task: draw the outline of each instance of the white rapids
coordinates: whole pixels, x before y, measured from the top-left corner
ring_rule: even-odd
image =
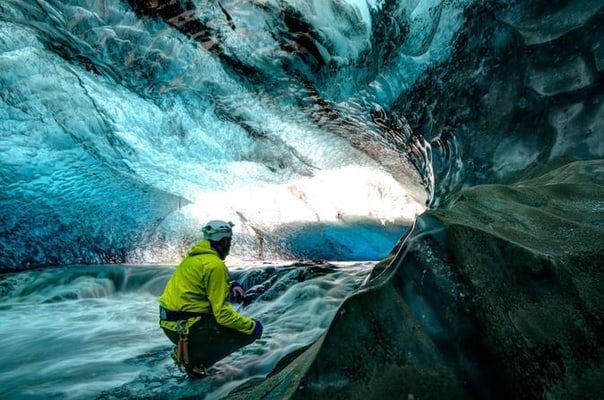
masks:
[[[211,376],[203,381],[190,381],[179,372],[170,357],[171,344],[158,326],[158,298],[174,268],[167,266],[129,266],[120,265],[78,266],[55,268],[4,275],[0,281],[0,348],[5,349],[0,355],[0,397],[8,399],[95,398],[178,398],[194,396],[211,399],[224,397],[235,387],[251,379],[266,376],[284,356],[310,344],[324,332],[344,298],[360,285],[374,263],[356,263],[315,264],[311,266],[263,265],[231,268],[232,278],[241,281],[246,288],[253,287],[257,295],[253,302],[240,312],[261,320],[265,326],[265,333],[261,339],[224,359],[210,369]]]

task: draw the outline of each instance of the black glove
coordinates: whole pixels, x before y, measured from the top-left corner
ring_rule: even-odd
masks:
[[[241,285],[237,282],[235,281],[231,283],[229,301],[235,303],[240,303],[244,300],[245,296],[245,292]]]

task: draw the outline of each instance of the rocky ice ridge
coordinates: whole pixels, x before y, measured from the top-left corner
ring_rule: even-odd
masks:
[[[389,398],[393,397],[446,398],[589,398],[601,390],[602,380],[602,245],[604,237],[602,207],[604,162],[598,160],[575,162],[535,178],[508,185],[480,185],[458,192],[449,205],[422,214],[400,248],[375,268],[368,283],[344,302],[326,333],[302,354],[264,379],[231,392],[229,398]]]

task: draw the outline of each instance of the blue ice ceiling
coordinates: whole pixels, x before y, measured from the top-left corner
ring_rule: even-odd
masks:
[[[352,128],[367,137],[374,135],[361,114],[326,120],[324,108],[338,108],[330,99],[353,95],[366,86],[351,79],[356,61],[369,46],[372,5],[335,3],[319,7],[283,3],[197,2],[181,12],[208,28],[207,40],[200,40],[160,15],[146,15],[141,2],[101,1],[4,1],[0,7],[0,156],[2,221],[0,225],[0,263],[4,268],[83,262],[131,261],[162,261],[176,257],[186,242],[193,239],[205,219],[216,217],[234,219],[242,235],[239,254],[256,256],[258,236],[267,236],[265,256],[284,256],[288,253],[269,239],[273,228],[282,224],[342,220],[347,214],[393,222],[409,221],[419,211],[424,200],[417,184],[409,189],[396,182],[374,153],[349,142]],[[286,31],[302,19],[321,39],[313,49],[318,60]],[[334,186],[314,178],[323,171],[337,171],[328,181],[343,181],[359,202],[342,201],[337,194],[323,188]],[[342,68],[351,68],[351,73],[337,73]],[[382,195],[371,198],[377,188]],[[409,183],[416,179],[409,170]],[[316,69],[323,66],[325,77]],[[348,79],[345,86],[337,80]]]
[[[456,39],[464,23],[464,12],[477,2],[428,0],[404,1],[188,1],[3,0],[0,6],[0,269],[10,269],[49,264],[176,261],[205,221],[216,217],[235,221],[238,238],[234,256],[272,258],[306,256],[316,249],[315,240],[305,240],[310,229],[334,240],[339,249],[359,249],[384,234],[394,243],[400,227],[411,222],[435,193],[430,144],[412,131],[396,107],[418,80],[452,56]],[[531,16],[519,18],[512,8],[500,17],[526,31],[530,41],[548,40],[531,35]],[[582,22],[595,8],[581,1],[580,13],[555,26],[572,30],[574,18]],[[343,258],[384,256],[386,245],[375,253],[337,253]],[[546,81],[542,90],[553,90]]]

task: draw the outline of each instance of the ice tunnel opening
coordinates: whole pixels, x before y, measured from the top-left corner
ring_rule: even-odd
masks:
[[[405,188],[388,173],[378,168],[361,166],[348,166],[340,168],[315,172],[314,176],[297,179],[279,184],[259,183],[255,185],[227,190],[199,192],[192,201],[171,214],[157,227],[147,241],[148,246],[143,246],[130,252],[126,260],[131,263],[152,262],[177,262],[189,245],[200,238],[203,225],[209,220],[218,218],[235,223],[233,247],[228,260],[232,263],[241,265],[251,261],[282,261],[304,259],[319,259],[329,261],[378,261],[388,254],[402,235],[425,208],[424,201]]]

